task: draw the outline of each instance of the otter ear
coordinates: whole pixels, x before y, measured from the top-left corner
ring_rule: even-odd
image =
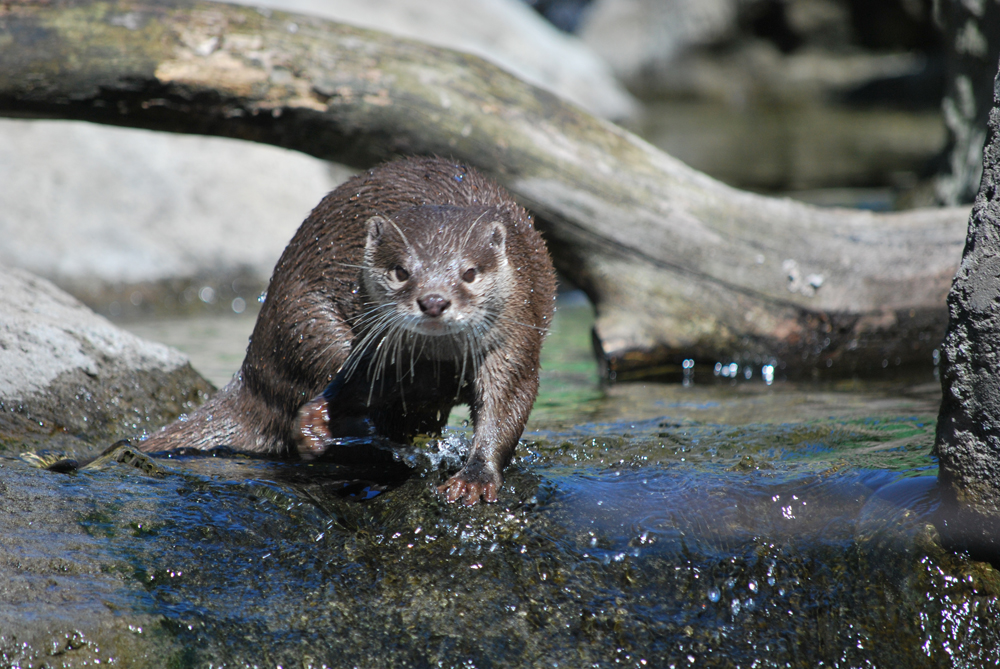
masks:
[[[377,245],[381,239],[388,222],[386,219],[376,215],[369,218],[366,222],[367,235],[366,242],[366,248],[370,249]]]
[[[507,229],[499,222],[493,222],[490,237],[490,243],[496,250],[499,255],[503,255],[505,252],[505,248]]]

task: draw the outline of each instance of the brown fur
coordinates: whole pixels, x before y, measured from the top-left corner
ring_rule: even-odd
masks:
[[[553,311],[554,273],[545,246],[526,213],[502,189],[468,167],[437,158],[416,158],[384,164],[352,179],[324,198],[300,227],[277,263],[241,369],[229,384],[185,420],[171,424],[139,445],[145,451],[160,451],[183,447],[209,448],[224,444],[243,451],[285,456],[295,454],[299,442],[304,456],[319,452],[337,418],[368,417],[379,433],[401,441],[418,431],[438,431],[454,403],[469,403],[475,426],[473,449],[465,468],[444,486],[449,498],[474,502],[481,496],[493,500],[537,393],[539,351]],[[362,328],[371,290],[362,273],[367,245],[371,249],[369,221],[375,216],[394,225],[427,224],[429,216],[445,227],[467,225],[484,216],[488,223],[502,225],[500,236],[513,279],[495,324],[475,336],[479,361],[474,378],[459,379],[453,367],[459,358],[442,353],[414,379],[388,361],[373,399],[373,367],[361,364],[329,406],[319,396],[343,367]],[[458,284],[453,313],[462,308],[461,280]],[[305,404],[301,422],[295,417]]]

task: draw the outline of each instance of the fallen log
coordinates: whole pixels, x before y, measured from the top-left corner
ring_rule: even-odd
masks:
[[[71,119],[168,131],[217,135],[269,143],[362,168],[402,154],[439,154],[473,165],[506,186],[536,216],[562,274],[585,290],[596,308],[595,347],[610,379],[677,370],[683,360],[775,366],[789,376],[814,373],[859,374],[892,366],[929,364],[947,323],[945,300],[964,242],[968,208],[931,209],[888,214],[820,208],[735,190],[691,169],[629,133],[521,81],[478,58],[310,17],[207,2],[117,0],[105,3],[65,0],[43,3],[14,0],[0,5],[0,116]]]

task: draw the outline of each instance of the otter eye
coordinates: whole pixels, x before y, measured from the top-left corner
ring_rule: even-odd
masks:
[[[474,281],[477,275],[476,268],[469,268],[462,274],[461,278],[466,282],[470,283]]]
[[[397,265],[391,271],[395,279],[400,282],[404,282],[409,278],[410,274],[406,269],[401,266]]]

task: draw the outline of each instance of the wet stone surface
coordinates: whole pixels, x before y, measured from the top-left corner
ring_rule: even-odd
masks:
[[[468,507],[443,503],[433,491],[461,450],[461,432],[391,457],[374,444],[381,466],[359,470],[328,463],[281,463],[231,455],[158,458],[145,467],[115,463],[66,475],[40,470],[9,456],[0,461],[5,513],[0,518],[2,658],[22,666],[79,666],[97,659],[133,666],[704,666],[845,666],[907,662],[914,666],[951,666],[956,654],[979,667],[997,660],[999,579],[991,567],[939,550],[930,521],[938,499],[928,449],[934,424],[903,420],[736,428],[664,420],[629,426],[590,425],[568,433],[538,433],[510,470],[499,504]],[[375,470],[395,476],[375,481]]]
[[[586,326],[589,314],[563,309],[543,355],[542,393],[497,504],[471,507],[444,503],[433,490],[459,467],[469,431],[458,412],[446,437],[395,450],[386,444],[346,440],[332,460],[311,463],[268,461],[225,452],[150,458],[121,447],[83,470],[62,474],[37,468],[9,447],[0,460],[0,666],[127,666],[131,667],[618,666],[644,667],[991,666],[1000,660],[1000,577],[991,566],[940,549],[933,521],[939,504],[932,447],[939,394],[929,373],[911,382],[822,385],[721,381],[708,370],[694,369],[694,384],[597,385]],[[97,455],[104,446],[95,445],[73,451],[77,457]],[[54,442],[45,457],[58,457],[64,447]]]

